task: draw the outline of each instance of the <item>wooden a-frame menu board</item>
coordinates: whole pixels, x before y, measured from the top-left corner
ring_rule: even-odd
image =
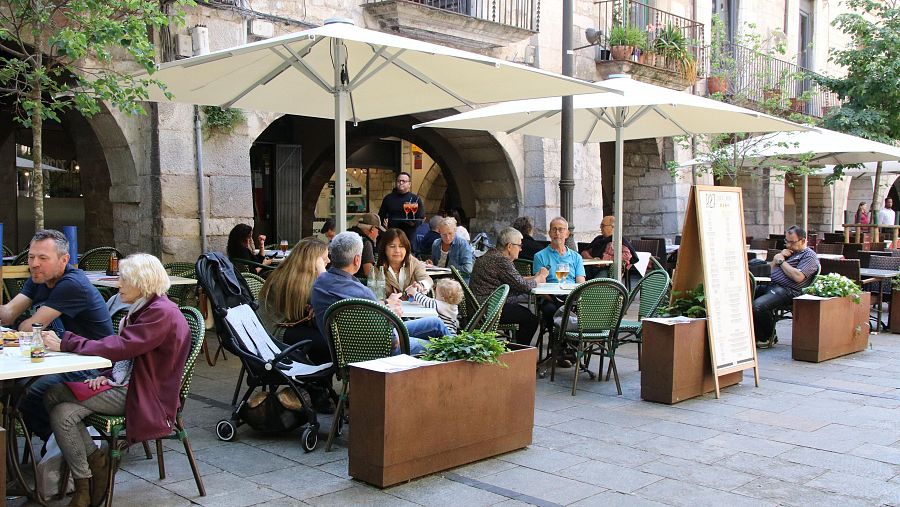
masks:
[[[688,201],[677,265],[673,278],[673,292],[692,290],[703,282],[707,312],[707,330],[716,397],[720,397],[718,376],[753,368],[756,386],[759,387],[759,374],[753,327],[752,306],[746,250],[741,187],[694,186]]]

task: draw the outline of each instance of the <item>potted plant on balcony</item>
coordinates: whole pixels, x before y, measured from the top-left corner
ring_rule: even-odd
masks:
[[[728,90],[729,79],[735,72],[735,60],[733,54],[733,50],[728,40],[727,31],[724,22],[718,14],[712,16],[712,28],[710,50],[710,74],[707,78],[707,90],[709,95],[719,94],[723,95],[727,94]]]
[[[870,294],[862,291],[856,283],[848,278],[836,273],[816,277],[812,285],[804,289],[804,295],[793,300],[792,356],[795,360],[819,362],[863,350],[868,346]]]
[[[634,47],[629,44],[628,33],[627,28],[621,25],[617,25],[612,28],[609,35],[608,42],[613,60],[630,60]]]
[[[654,48],[657,53],[665,58],[665,66],[670,70],[678,72],[684,80],[693,83],[696,79],[697,70],[695,58],[690,52],[689,47],[690,43],[680,28],[671,24],[669,24],[660,31],[654,43]]]
[[[380,487],[385,487],[418,477],[531,445],[534,419],[535,386],[534,375],[537,353],[536,348],[497,341],[495,333],[462,332],[458,335],[435,338],[430,341],[424,359],[437,362],[401,371],[381,372],[351,366],[351,382],[353,386],[353,426],[350,435],[349,458],[349,475]],[[422,428],[428,428],[428,438],[422,438]]]
[[[670,304],[664,312],[669,317],[688,317],[684,319],[644,319],[643,324],[643,337],[641,366],[641,398],[647,401],[672,404],[713,391],[715,387],[711,369],[709,342],[707,337],[705,293],[702,284],[693,290],[675,291]],[[742,377],[742,371],[720,377],[720,386],[724,387],[739,383]]]

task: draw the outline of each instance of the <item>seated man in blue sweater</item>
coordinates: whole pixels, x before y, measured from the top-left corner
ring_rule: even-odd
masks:
[[[324,319],[327,309],[335,302],[350,298],[359,298],[377,301],[375,294],[369,288],[358,281],[353,275],[360,268],[363,245],[360,235],[348,231],[336,235],[329,245],[329,257],[331,261],[331,267],[317,278],[313,285],[311,302],[316,318],[318,327],[324,334],[326,329]],[[422,353],[429,338],[451,334],[445,324],[437,317],[429,317],[405,322],[410,338],[410,354]],[[400,301],[400,294],[396,293],[382,302],[402,318],[402,309]],[[399,343],[395,342],[394,353],[399,354]]]

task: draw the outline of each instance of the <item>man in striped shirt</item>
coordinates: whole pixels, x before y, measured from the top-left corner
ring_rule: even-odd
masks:
[[[787,229],[785,236],[786,248],[775,255],[772,261],[771,283],[757,287],[753,304],[754,333],[758,344],[769,343],[774,333],[775,322],[773,310],[790,304],[793,298],[800,295],[802,289],[810,284],[820,265],[815,252],[807,246],[807,232],[802,228],[795,225]]]

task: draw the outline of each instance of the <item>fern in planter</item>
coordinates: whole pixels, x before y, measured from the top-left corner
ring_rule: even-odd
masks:
[[[225,134],[229,134],[233,132],[237,125],[245,121],[246,119],[243,113],[240,109],[232,108],[223,108],[216,106],[203,106],[201,108],[205,118],[204,127],[208,134],[216,132]]]
[[[485,364],[494,364],[506,367],[499,359],[500,355],[508,351],[506,343],[496,339],[496,333],[485,333],[478,331],[463,331],[458,335],[446,335],[442,337],[431,339],[427,345],[423,359],[427,360],[444,362],[458,360],[465,360]]]
[[[674,298],[669,305],[664,311],[664,315],[668,317],[675,317],[682,316],[692,318],[705,318],[707,315],[705,301],[705,291],[702,283],[692,290],[682,291],[673,291]]]
[[[852,280],[846,277],[836,273],[828,273],[830,274],[817,276],[814,283],[802,290],[806,294],[825,298],[838,297],[850,297],[854,303],[859,304],[861,300],[860,296],[862,291],[858,285]]]

